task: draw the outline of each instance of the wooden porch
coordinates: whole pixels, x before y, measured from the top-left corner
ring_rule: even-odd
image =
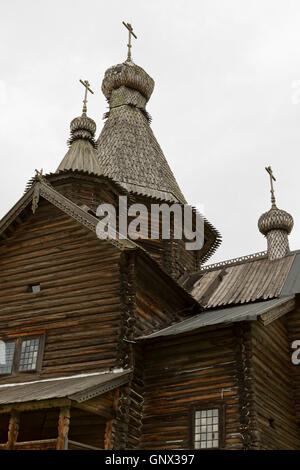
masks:
[[[0,411],[0,450],[93,450],[110,449],[110,442],[113,420],[118,402],[119,390],[114,390],[80,404],[70,400],[48,400],[43,402],[19,404],[9,408],[3,407]]]
[[[14,445],[14,450],[57,450],[57,438],[49,439],[22,442],[16,442]],[[70,440],[67,440],[64,450],[101,450],[100,448],[85,444]],[[8,450],[8,444],[0,444],[0,450]]]

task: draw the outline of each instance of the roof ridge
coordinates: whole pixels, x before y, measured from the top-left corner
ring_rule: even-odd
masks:
[[[227,260],[226,260],[202,267],[199,272],[203,273],[227,266],[230,266],[244,263],[245,262],[250,262],[254,260],[263,259],[267,256],[267,251],[260,251],[262,252],[258,252],[251,254],[231,259]]]

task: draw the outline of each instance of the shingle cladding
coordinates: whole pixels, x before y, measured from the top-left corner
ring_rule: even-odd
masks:
[[[97,154],[103,174],[112,178],[123,185],[127,190],[164,200],[185,203],[187,203],[168,164],[166,159],[152,131],[149,122],[149,117],[145,109],[146,103],[152,92],[154,85],[152,78],[140,67],[132,63],[123,63],[108,69],[103,80],[102,89],[109,102],[109,110],[107,119],[97,142]]]
[[[203,270],[193,277],[193,283],[190,289],[192,294],[197,301],[207,309],[219,307],[234,304],[242,304],[252,302],[259,300],[265,300],[279,297],[295,259],[296,254],[292,254],[283,258],[271,261],[266,257],[259,259],[247,260],[238,264],[220,266],[214,269],[207,267],[207,271]]]
[[[103,174],[112,178],[123,185],[127,190],[137,192],[148,196],[171,201],[185,203],[186,201],[178,185],[172,172],[144,114],[138,108],[129,106],[120,106],[120,107],[112,109],[100,135],[97,144],[97,154]]]

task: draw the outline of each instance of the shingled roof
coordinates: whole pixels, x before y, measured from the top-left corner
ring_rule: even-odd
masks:
[[[97,142],[97,154],[103,174],[109,176],[119,183],[128,190],[168,201],[187,203],[168,164],[166,159],[151,129],[149,122],[149,116],[146,111],[145,107],[154,87],[154,81],[142,68],[132,63],[127,62],[110,68],[106,71],[102,86],[102,90],[109,103],[109,110],[105,124]]]
[[[76,118],[72,120],[70,126],[71,132],[71,136],[68,142],[70,147],[60,164],[57,170],[57,173],[68,170],[77,171],[81,171],[96,175],[101,175],[101,169],[97,158],[95,149],[96,145],[94,138],[96,127],[96,123],[83,112],[82,116]]]
[[[290,295],[298,293],[300,278],[296,276],[299,271],[294,269],[296,263],[299,269],[300,253],[296,252],[283,258],[275,260],[269,260],[266,253],[246,257],[205,267],[200,271],[192,275],[184,281],[183,285],[205,309],[208,309],[231,305],[240,304],[276,298],[282,295]],[[296,282],[296,287],[286,288]]]

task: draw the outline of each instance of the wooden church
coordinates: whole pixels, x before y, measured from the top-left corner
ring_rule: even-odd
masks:
[[[292,344],[300,338],[300,251],[289,251],[288,237],[294,221],[288,213],[277,208],[272,189],[272,208],[259,219],[259,229],[268,241],[267,251],[209,266],[204,264],[221,243],[220,233],[204,219],[204,241],[200,250],[186,250],[184,240],[177,239],[171,229],[170,240],[160,236],[163,219],[159,220],[156,237],[133,240],[129,238],[99,239],[96,232],[98,222],[97,207],[105,203],[118,208],[120,196],[126,196],[131,204],[143,204],[149,208],[154,204],[187,204],[151,128],[146,106],[154,87],[154,80],[130,59],[130,46],[127,61],[107,69],[102,84],[102,90],[109,103],[109,111],[99,138],[95,140],[96,124],[87,114],[85,96],[83,114],[72,121],[69,148],[56,171],[45,176],[38,172],[28,185],[23,196],[0,222],[0,450],[139,449],[300,449],[300,366],[292,361]],[[84,82],[87,94],[89,84]]]

